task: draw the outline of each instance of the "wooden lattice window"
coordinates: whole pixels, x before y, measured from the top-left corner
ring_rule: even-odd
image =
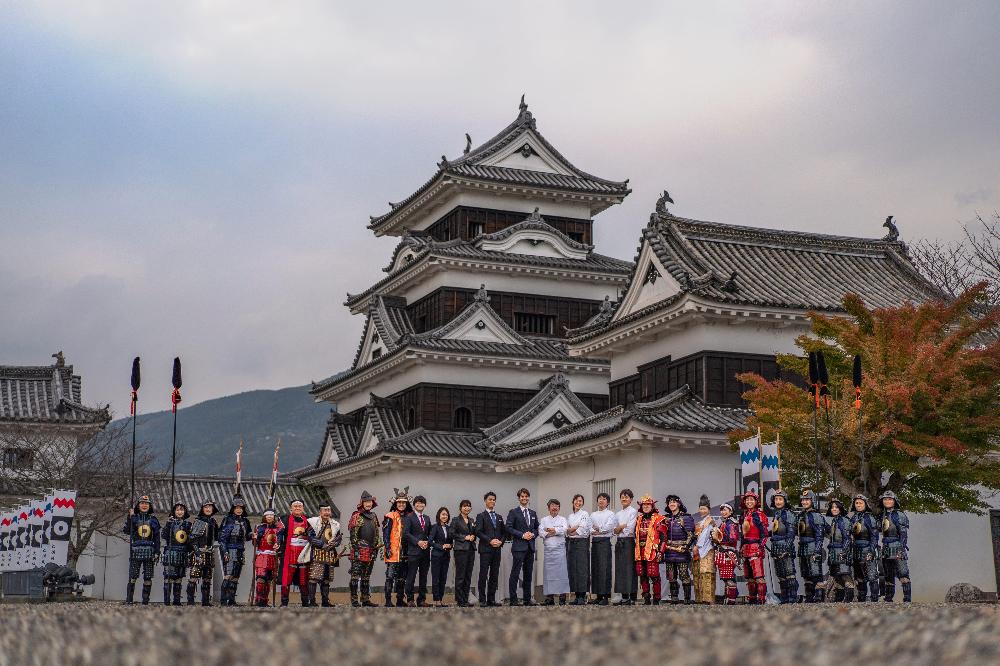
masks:
[[[472,411],[466,407],[458,407],[454,413],[454,427],[457,429],[471,429],[473,426],[473,418]]]

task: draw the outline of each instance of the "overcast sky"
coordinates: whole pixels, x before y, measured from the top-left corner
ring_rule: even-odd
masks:
[[[959,236],[959,222],[1000,206],[1000,2],[724,3],[524,2],[277,3],[241,2],[167,2],[3,3],[0,20],[0,364],[46,364],[60,348],[84,377],[84,400],[127,411],[129,365],[136,354],[144,359],[142,411],[168,408],[170,360],[182,356],[187,403],[246,390],[305,384],[349,365],[363,321],[341,307],[346,291],[359,292],[380,277],[395,241],[374,238],[366,228],[369,214],[382,212],[430,178],[441,155],[460,155],[467,130],[478,144],[512,121],[523,92],[543,134],[579,167],[606,178],[630,179],[634,191],[625,204],[596,217],[598,251],[629,259],[660,188],[670,189],[676,214],[721,222],[880,237],[885,215],[896,214],[904,240]]]

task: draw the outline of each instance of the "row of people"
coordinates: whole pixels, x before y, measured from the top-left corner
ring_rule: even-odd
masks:
[[[392,506],[380,521],[375,513],[376,499],[365,491],[348,524],[348,548],[338,553],[344,536],[328,505],[320,508],[319,516],[306,518],[302,501],[293,501],[284,521],[268,510],[255,530],[251,530],[242,498],[236,497],[221,525],[215,522],[216,505],[208,499],[192,522],[183,503],[178,503],[161,531],[148,496],[141,497],[123,529],[130,538],[130,571],[126,601],[131,604],[140,571],[143,578],[142,603],[149,603],[153,567],[163,541],[164,603],[179,605],[183,578],[188,574],[187,601],[191,605],[200,579],[203,605],[210,605],[215,548],[219,549],[223,564],[222,605],[234,605],[247,542],[254,542],[254,604],[267,605],[272,586],[281,585],[281,605],[288,606],[291,586],[299,587],[303,606],[315,605],[317,587],[324,606],[330,606],[329,591],[340,557],[349,552],[351,601],[354,606],[372,606],[370,577],[379,555],[386,564],[385,606],[425,606],[429,573],[433,604],[442,605],[451,559],[455,562],[455,596],[458,606],[468,607],[476,555],[479,561],[478,598],[482,606],[496,606],[502,546],[510,542],[513,564],[507,584],[511,605],[534,605],[532,586],[537,539],[545,550],[543,592],[547,604],[564,603],[609,605],[613,592],[621,595],[617,605],[636,605],[640,588],[645,604],[658,604],[662,597],[661,566],[666,573],[670,602],[714,603],[717,573],[728,603],[737,603],[737,568],[747,580],[747,603],[764,603],[767,592],[763,561],[770,554],[782,604],[798,600],[797,562],[803,576],[806,601],[837,601],[893,599],[898,578],[906,602],[912,597],[907,562],[908,521],[890,490],[881,496],[882,514],[877,518],[863,495],[854,498],[850,515],[839,500],[831,500],[825,516],[819,513],[813,491],[803,491],[798,512],[791,511],[785,491],[778,491],[772,499],[773,517],[769,520],[753,492],[741,496],[739,519],[730,503],[720,506],[721,521],[712,517],[709,499],[702,495],[695,520],[678,495],[667,495],[665,514],[660,515],[653,497],[646,495],[633,507],[634,495],[628,488],[619,494],[620,511],[611,511],[609,495],[600,493],[596,512],[585,511],[583,495],[574,495],[572,512],[564,517],[559,500],[549,500],[542,518],[531,507],[528,489],[517,491],[518,505],[503,516],[496,511],[496,493],[484,494],[484,510],[472,518],[472,502],[463,499],[454,518],[444,506],[431,518],[425,513],[427,502],[423,496],[409,497],[407,488],[394,491]],[[824,575],[824,562],[829,566],[829,580]]]

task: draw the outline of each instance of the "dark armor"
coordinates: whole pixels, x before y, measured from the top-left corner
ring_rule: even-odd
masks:
[[[897,499],[892,491],[886,491],[880,499],[892,499],[894,503],[891,509],[883,508],[880,527],[882,542],[882,562],[885,578],[883,591],[885,602],[894,601],[895,589],[895,580],[898,579],[903,591],[903,602],[910,602],[912,594],[908,565],[908,549],[907,544],[909,525],[908,517],[899,508]]]
[[[241,497],[235,496],[231,508],[227,516],[223,519],[219,532],[219,543],[224,572],[224,578],[222,584],[220,606],[236,606],[235,599],[240,577],[245,560],[245,546],[252,536],[251,524],[245,514],[245,504]],[[235,507],[242,507],[244,511],[242,515],[235,515]]]
[[[148,605],[150,597],[154,566],[159,556],[161,529],[148,496],[144,495],[139,498],[130,516],[128,516],[121,532],[129,537],[129,578],[126,591],[126,603],[133,604],[135,585],[141,573],[143,579],[142,592],[142,604]],[[149,509],[144,512],[139,510],[139,503],[149,503]]]
[[[187,508],[181,502],[174,506],[170,517],[165,523],[161,533],[161,539],[163,543],[162,563],[163,567],[163,605],[170,605],[172,596],[174,606],[181,606],[181,588],[188,564],[191,550],[190,535],[192,524],[188,516]],[[176,517],[175,512],[178,507],[183,508],[184,512],[181,518]]]
[[[815,495],[812,491],[807,491],[802,494],[803,499],[812,499],[811,506],[802,510],[797,521],[798,541],[798,552],[799,564],[804,581],[805,592],[804,599],[807,603],[823,601],[823,564],[825,557],[823,546],[827,528],[826,521],[822,515],[815,507],[816,500]]]
[[[785,506],[780,509],[774,509],[774,515],[772,519],[772,527],[771,550],[774,572],[778,579],[779,591],[779,603],[796,603],[798,595],[798,581],[796,577],[795,554],[796,523],[794,514],[787,504],[787,494],[782,490],[778,490],[772,498],[772,509],[774,505],[774,498],[779,496],[785,498]]]
[[[833,499],[827,512],[828,522],[828,560],[829,572],[833,583],[834,601],[850,602],[854,600],[855,584],[852,573],[852,549],[853,541],[850,521],[842,504],[839,500]],[[839,509],[841,514],[834,516],[831,509],[835,504]]]
[[[878,580],[878,559],[877,552],[879,541],[878,521],[872,513],[868,504],[867,498],[862,495],[857,495],[854,500],[863,500],[865,509],[859,511],[855,509],[851,516],[851,534],[853,538],[852,559],[852,566],[857,589],[857,601],[862,602],[866,600],[866,596],[870,597],[872,601],[877,601],[879,597]]]
[[[210,505],[212,509],[211,515],[206,515],[201,511],[192,523],[192,529],[189,539],[192,547],[191,558],[191,566],[187,588],[187,605],[193,605],[197,580],[201,579],[201,605],[206,606],[211,606],[212,577],[214,572],[215,560],[214,553],[218,531],[218,525],[214,517],[216,510],[214,502],[208,500],[202,504],[202,509]]]

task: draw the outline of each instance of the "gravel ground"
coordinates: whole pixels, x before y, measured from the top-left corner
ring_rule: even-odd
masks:
[[[898,662],[917,664],[1000,664],[1000,611],[996,605],[899,604],[888,605],[836,604],[754,607],[633,607],[447,609],[320,609],[189,608],[130,607],[104,602],[0,606],[0,664],[235,664],[239,663],[296,664],[392,664],[397,662],[448,664],[581,664],[683,663],[687,666],[768,663],[773,666],[803,662],[812,666]],[[285,652],[294,640],[300,647]]]

